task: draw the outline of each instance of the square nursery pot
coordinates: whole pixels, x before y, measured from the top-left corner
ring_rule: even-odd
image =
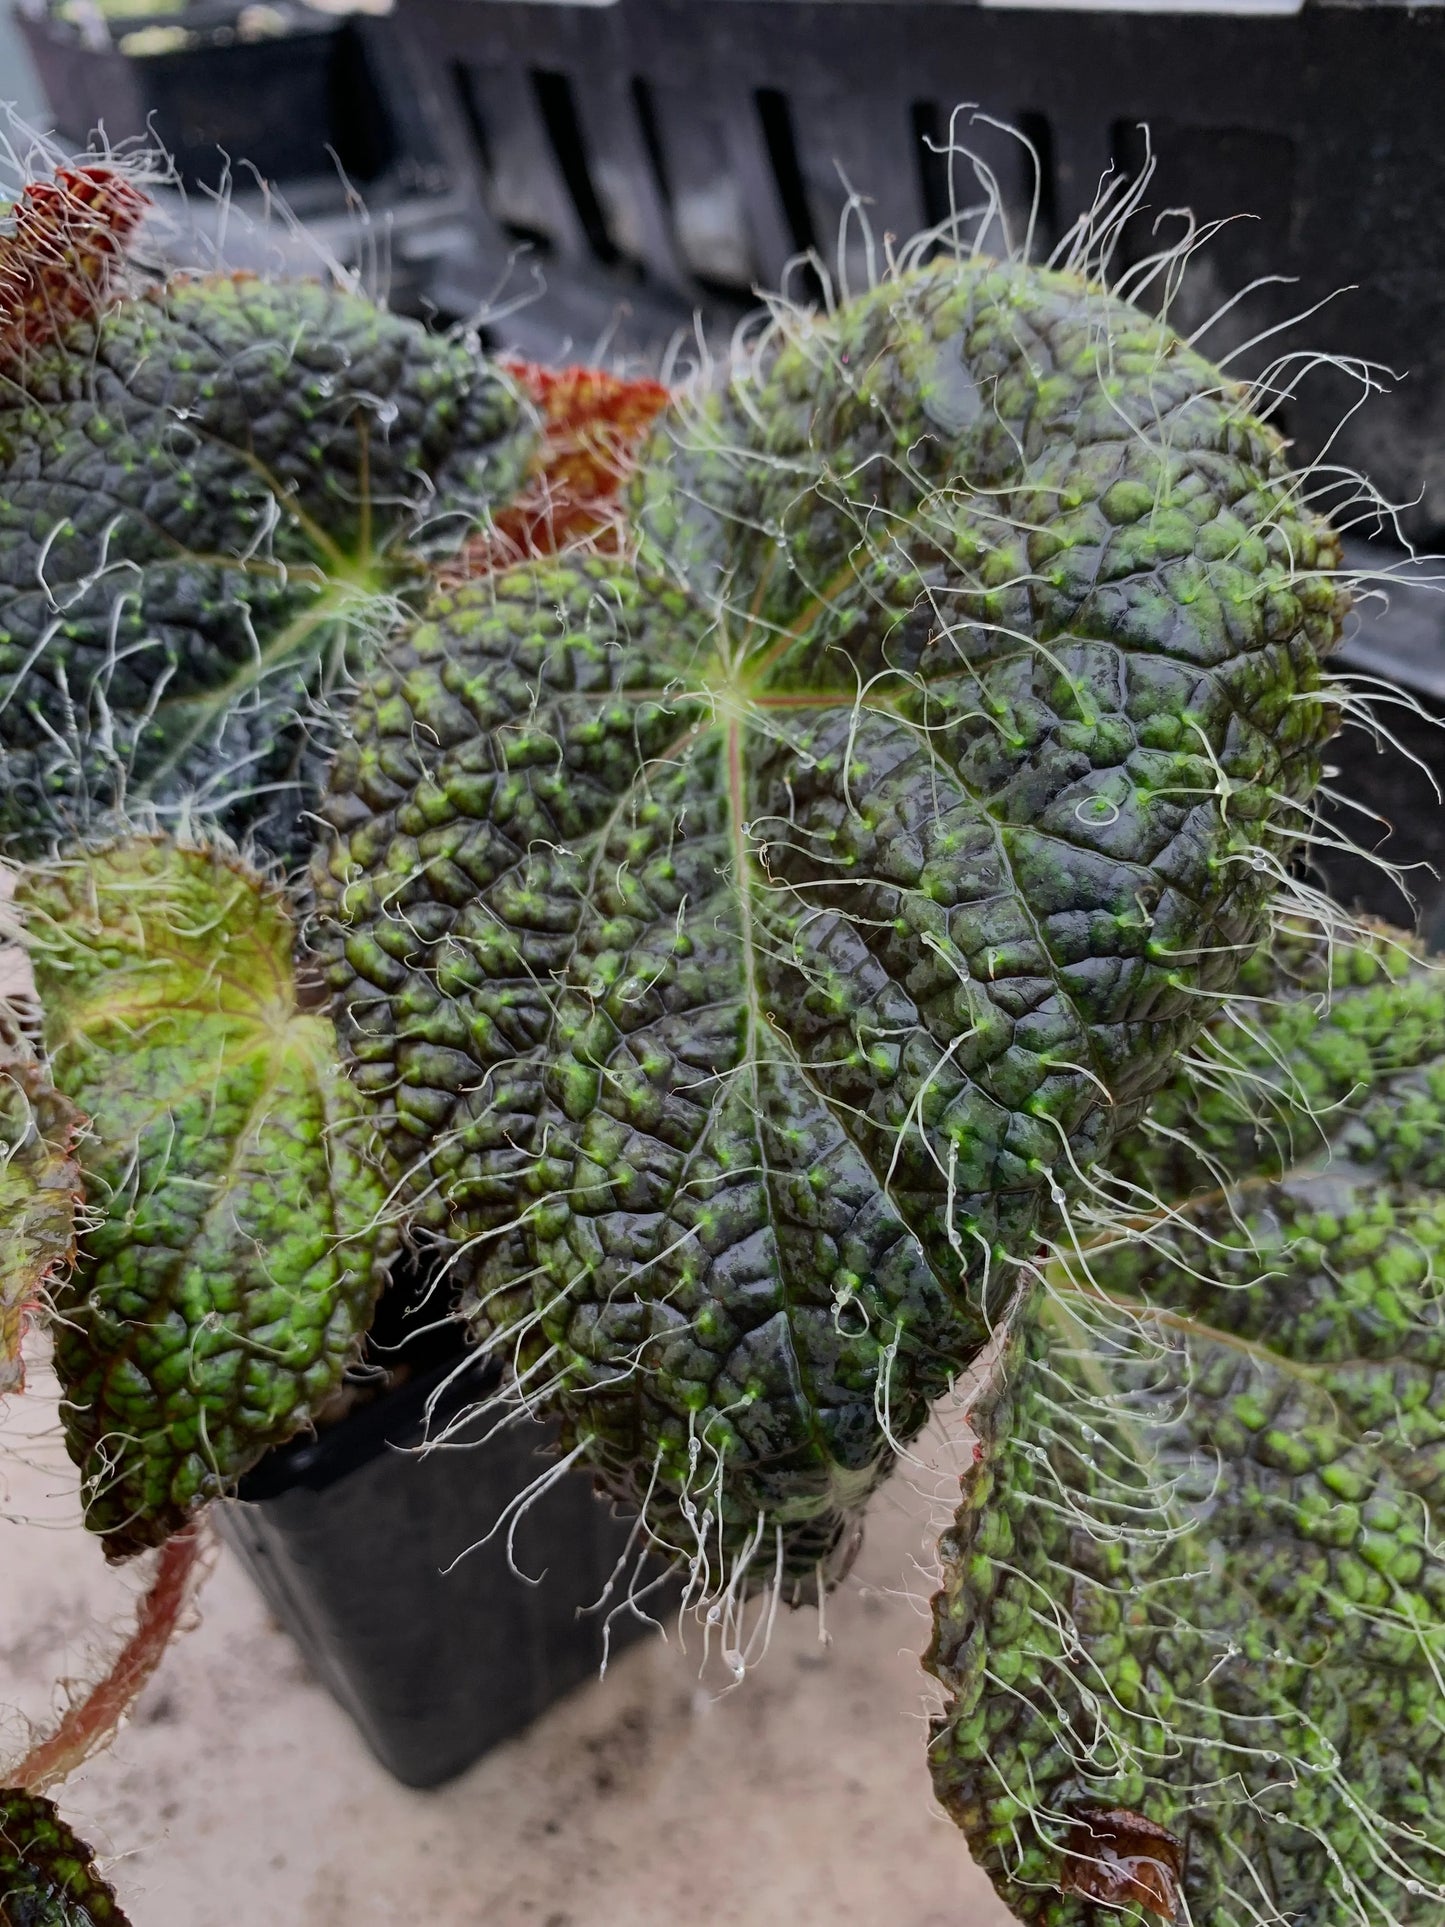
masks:
[[[446,1782],[600,1668],[607,1608],[591,1612],[627,1549],[633,1520],[615,1515],[580,1472],[568,1472],[523,1513],[513,1537],[514,1565],[540,1581],[531,1585],[509,1566],[506,1528],[479,1545],[513,1497],[546,1470],[552,1427],[523,1420],[482,1443],[415,1455],[426,1428],[425,1402],[457,1364],[449,1359],[313,1437],[274,1451],[241,1482],[238,1499],[215,1508],[222,1533],[314,1670],[354,1721],[375,1756],[401,1782],[420,1789]],[[491,1381],[472,1368],[444,1391],[431,1430],[478,1400]],[[610,1650],[615,1653],[649,1627],[639,1615],[626,1610],[612,1619]]]
[[[100,127],[110,143],[158,138],[171,156],[186,187],[219,186],[229,173],[239,187],[249,186],[251,167],[269,182],[333,175],[338,161],[349,177],[364,184],[378,177],[394,157],[392,128],[372,74],[364,28],[290,0],[244,5],[228,0],[208,0],[176,10],[108,19],[95,7],[65,11],[43,0],[25,0],[16,15],[42,81],[58,134],[79,147]]]

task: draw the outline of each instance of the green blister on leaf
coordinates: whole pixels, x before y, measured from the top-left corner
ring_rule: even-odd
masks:
[[[113,809],[150,801],[169,811],[194,800],[234,831],[261,828],[275,849],[292,849],[297,809],[311,800],[325,763],[324,704],[365,657],[430,556],[456,548],[492,500],[509,498],[523,478],[535,439],[532,413],[471,344],[438,336],[356,294],[317,284],[220,278],[176,281],[146,297],[126,300],[25,357],[0,390],[0,738],[8,773],[0,830],[31,851],[53,834],[85,835]]]
[[[0,1927],[129,1927],[112,1889],[95,1870],[91,1849],[80,1841],[49,1799],[17,1789],[0,1790]]]
[[[518,1367],[519,1394],[561,1413],[568,1442],[685,1558],[803,1581],[850,1539],[854,1511],[945,1387],[979,1350],[1043,1226],[1166,1074],[1263,930],[1283,823],[1297,822],[1334,717],[1320,674],[1341,617],[1333,538],[1300,504],[1281,446],[1229,384],[1160,325],[1072,278],[1015,267],[952,264],[903,276],[762,350],[721,394],[665,420],[638,473],[635,558],[548,563],[441,596],[364,685],[321,812],[337,839],[316,865],[325,950],[343,1043],[417,1218],[457,1246],[476,1326]]]
[[[68,1449],[82,1470],[87,1522],[117,1558],[160,1541],[211,1496],[226,1491],[263,1452],[309,1422],[332,1394],[370,1318],[389,1245],[382,1186],[368,1162],[359,1101],[338,1064],[332,1022],[297,998],[291,921],[279,897],[241,865],[211,851],[137,838],[25,874],[19,890],[56,1083],[93,1121],[80,1150],[90,1205],[103,1219],[83,1237],[74,1277],[57,1296],[56,1352]]]
[[[21,1346],[27,1317],[42,1303],[48,1286],[63,1276],[75,1257],[77,1217],[82,1195],[82,1178],[75,1154],[75,1141],[83,1119],[55,1089],[18,1034],[4,1035],[9,1026],[0,1026],[0,1396],[24,1388]]]
[[[1179,1842],[1178,1914],[1159,1905],[1124,1916],[1230,1927],[1265,1919],[1322,1927],[1354,1919],[1433,1927],[1445,1907],[1445,1537],[1444,1198],[1437,1186],[1445,1134],[1445,1031],[1421,1018],[1440,1004],[1445,975],[1384,936],[1344,948],[1327,1012],[1330,962],[1289,941],[1251,972],[1252,993],[1221,1020],[1203,1062],[1233,1068],[1233,1085],[1184,1075],[1161,1095],[1172,1126],[1192,1129],[1224,1182],[1125,1220],[1050,1272],[1042,1320],[1014,1386],[977,1408],[983,1447],[943,1553],[930,1666],[951,1694],[931,1750],[937,1792],[1019,1918],[1058,1927],[1099,1927],[1118,1916],[1098,1900],[1112,1857],[1088,1817],[1122,1807]],[[1143,1139],[1120,1147],[1126,1171],[1152,1169]]]

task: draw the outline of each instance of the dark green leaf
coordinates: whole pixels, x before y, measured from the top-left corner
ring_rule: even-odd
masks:
[[[128,1927],[112,1889],[95,1870],[90,1848],[81,1842],[48,1799],[16,1789],[0,1790],[0,1927]]]
[[[1172,1066],[1262,930],[1276,831],[1312,785],[1332,714],[1319,671],[1339,621],[1332,537],[1298,507],[1280,447],[1215,371],[1154,322],[1071,279],[1018,268],[947,265],[905,277],[771,345],[718,400],[674,417],[644,463],[639,562],[541,565],[440,599],[365,684],[323,811],[338,840],[318,874],[342,1038],[421,1219],[455,1242],[479,1327],[519,1364],[518,1394],[560,1410],[576,1451],[647,1509],[662,1539],[727,1579],[737,1560],[802,1581],[850,1535],[853,1510],[980,1344],[1048,1216]],[[941,390],[979,403],[946,434],[935,425]]]
[[[522,477],[533,440],[529,412],[475,350],[333,287],[238,277],[179,281],[145,299],[130,299],[27,357],[0,387],[0,740],[8,772],[0,828],[33,848],[56,826],[75,834],[116,806],[152,800],[172,811],[188,799],[290,847],[296,811],[320,778],[310,739],[319,704],[367,654],[425,554],[457,545],[490,500],[510,495]]]

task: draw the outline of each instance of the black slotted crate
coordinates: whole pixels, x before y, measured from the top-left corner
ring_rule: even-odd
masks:
[[[74,25],[44,5],[26,4],[15,14],[45,89],[59,134],[79,146],[100,126],[112,143],[155,138],[164,145],[183,181],[215,188],[228,176],[232,166],[253,168],[265,178],[294,180],[334,170],[330,147],[357,182],[377,181],[394,158],[395,139],[384,102],[366,60],[365,29],[304,5],[287,5],[285,33],[247,40],[237,33],[243,10],[229,0],[198,0],[183,12],[132,17],[118,43],[91,45]],[[141,29],[183,31],[186,43],[143,54],[127,50]]]
[[[1106,176],[1137,178],[1151,149],[1156,170],[1110,264],[1116,275],[1185,232],[1183,209],[1223,227],[1192,257],[1169,313],[1187,336],[1246,288],[1200,339],[1210,356],[1252,380],[1284,352],[1362,358],[1387,370],[1362,408],[1360,381],[1331,365],[1315,365],[1275,415],[1302,458],[1359,469],[1402,510],[1397,524],[1354,515],[1352,565],[1390,569],[1402,558],[1398,537],[1445,546],[1445,147],[1438,130],[1445,85],[1445,5],[1384,1],[1230,13],[975,5],[972,0],[611,0],[611,4],[556,4],[554,0],[396,0],[456,177],[472,180],[473,251],[437,285],[440,303],[459,311],[500,285],[519,246],[533,250],[536,297],[502,324],[516,346],[545,358],[605,343],[645,353],[701,312],[719,336],[809,248],[856,291],[884,251],[979,199],[971,169],[944,154],[951,132],[993,171],[1013,245],[1034,220],[1040,258],[1092,207]],[[1374,825],[1347,807],[1324,806],[1334,832],[1374,844],[1396,863],[1445,869],[1445,815],[1419,762],[1445,770],[1445,599],[1438,571],[1418,571],[1350,618],[1345,666],[1401,684],[1426,706],[1428,718],[1390,714],[1415,763],[1349,732],[1336,747],[1340,788],[1386,820]],[[1408,919],[1408,900],[1368,865],[1332,850],[1318,864],[1330,887],[1378,914]],[[1427,867],[1409,874],[1428,934],[1445,942],[1445,891]],[[843,220],[851,192],[865,197],[869,228]],[[816,299],[817,279],[794,270],[790,291]],[[982,244],[996,250],[1005,239],[997,223]]]
[[[700,308],[724,323],[750,304],[754,286],[777,286],[791,257],[815,246],[831,263],[850,186],[866,197],[877,246],[935,223],[948,212],[948,165],[927,143],[946,140],[952,107],[966,101],[1028,134],[1040,158],[1039,238],[1046,248],[1090,206],[1108,169],[1137,172],[1147,123],[1158,163],[1144,216],[1126,234],[1116,267],[1152,250],[1155,213],[1190,206],[1202,222],[1236,216],[1194,260],[1172,312],[1187,334],[1244,284],[1271,275],[1216,324],[1205,345],[1218,358],[1324,301],[1301,328],[1245,351],[1234,366],[1253,375],[1286,346],[1369,358],[1401,378],[1339,429],[1358,386],[1329,368],[1312,373],[1285,418],[1304,455],[1326,448],[1404,502],[1412,533],[1445,533],[1445,145],[1438,137],[1439,103],[1445,99],[1445,6],[1309,5],[1292,15],[980,7],[965,0],[615,0],[602,6],[541,0],[398,0],[398,23],[421,64],[456,167],[475,181],[473,262],[450,296],[494,286],[520,244],[538,251],[543,293],[510,325],[540,347],[601,330],[622,304],[625,338],[638,345]],[[1016,231],[1028,220],[1033,166],[1020,143],[981,121],[960,134],[996,171]],[[866,243],[855,223],[842,263],[855,280],[866,271]]]

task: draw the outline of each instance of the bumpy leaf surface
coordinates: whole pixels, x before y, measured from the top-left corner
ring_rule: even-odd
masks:
[[[82,1193],[81,1173],[73,1150],[81,1120],[79,1113],[51,1087],[48,1078],[18,1037],[8,1038],[0,1025],[0,1396],[23,1388],[21,1348],[27,1314],[34,1310],[48,1284],[63,1274],[75,1256],[77,1212]]]
[[[0,378],[0,742],[8,767],[0,830],[26,846],[42,844],[47,829],[85,830],[116,804],[189,798],[288,849],[313,778],[308,719],[364,652],[418,568],[420,553],[455,546],[492,499],[509,497],[524,472],[533,438],[530,413],[506,381],[463,342],[437,338],[361,297],[324,286],[239,278],[183,281],[74,325]]]
[[[550,1400],[607,1483],[641,1498],[669,1544],[809,1573],[939,1391],[979,1348],[1042,1219],[1165,1075],[1260,932],[1274,819],[1309,791],[1331,716],[1318,669],[1339,622],[1332,538],[1296,505],[1279,446],[1219,375],[1156,323],[1075,281],[1022,268],[949,265],[904,277],[773,348],[710,403],[668,421],[640,470],[638,558],[535,566],[440,598],[365,685],[323,809],[338,838],[317,876],[342,1038],[422,1219],[463,1246],[478,1324],[517,1359],[523,1391]]]
[[[335,1388],[375,1303],[385,1251],[382,1187],[365,1160],[356,1097],[339,1066],[331,1020],[298,1004],[289,918],[279,899],[246,870],[212,852],[138,839],[27,874],[20,890],[56,1082],[94,1121],[81,1149],[88,1197],[105,1220],[84,1236],[74,1277],[57,1298],[56,1354],[68,1448],[83,1472],[87,1520],[116,1558],[157,1542],[315,1413]]]
[[[1153,1847],[1154,1899],[1135,1891],[1123,1916],[1215,1927],[1335,1927],[1346,1920],[1432,1927],[1445,1913],[1445,1311],[1439,1283],[1445,1264],[1445,977],[1382,943],[1349,952],[1328,1018],[1319,1009],[1320,967],[1298,957],[1254,973],[1255,991],[1285,986],[1283,1007],[1242,1005],[1221,1028],[1216,1061],[1243,1071],[1232,1090],[1183,1079],[1164,1096],[1194,1127],[1228,1182],[1171,1212],[1125,1224],[1056,1287],[1015,1390],[980,1416],[985,1445],[942,1551],[945,1575],[928,1663],[953,1696],[932,1748],[937,1791],[1019,1917],[1054,1927],[1102,1927],[1120,1914],[1105,1902],[1119,1863],[1117,1833],[1101,1817],[1122,1810],[1175,1844]],[[1292,1115],[1305,1143],[1281,1161],[1278,1133],[1253,1143],[1244,1124]],[[1301,1092],[1333,1105],[1307,1115]]]
[[[90,1848],[80,1841],[49,1799],[14,1789],[0,1791],[0,1927],[128,1927],[111,1887],[96,1873]]]
[[[1272,1176],[1324,1152],[1338,1135],[1345,1116],[1377,1115],[1427,1081],[1445,1036],[1445,975],[1411,937],[1385,926],[1359,929],[1331,943],[1315,929],[1290,919],[1242,969],[1236,993],[1202,1035],[1183,1071],[1158,1091],[1139,1127],[1120,1137],[1109,1166],[1143,1204],[1171,1204],[1196,1192],[1215,1190],[1241,1175]],[[1422,1184],[1439,1182],[1445,1169],[1422,1165],[1416,1176]],[[1403,1070],[1419,1074],[1400,1081]]]

